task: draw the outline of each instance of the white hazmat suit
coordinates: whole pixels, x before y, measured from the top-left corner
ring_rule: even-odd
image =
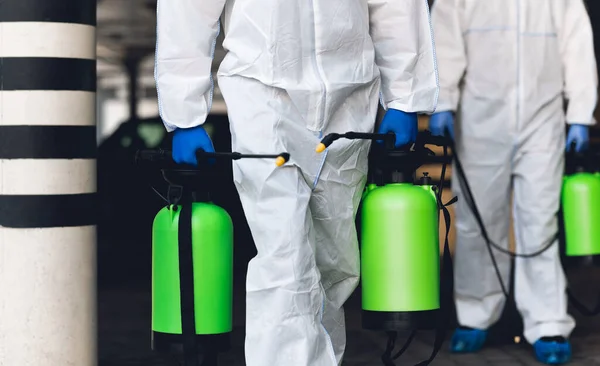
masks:
[[[218,71],[219,85],[228,108],[234,150],[244,153],[291,153],[291,161],[278,169],[271,160],[242,160],[234,162],[234,179],[259,253],[250,262],[247,276],[246,363],[250,366],[331,366],[340,365],[345,346],[343,305],[359,281],[359,257],[354,219],[366,178],[369,142],[340,140],[327,150],[326,157],[315,152],[320,137],[328,133],[352,131],[371,132],[374,127],[379,94],[385,107],[410,112],[430,112],[435,109],[438,87],[427,0],[304,0],[160,0],[158,7],[158,34],[155,77],[157,81],[161,116],[168,130],[197,126],[203,123],[210,109],[212,94],[211,63],[221,15],[225,32],[224,47],[228,52]]]
[[[440,98],[437,111],[457,111],[456,147],[476,202],[492,241],[504,247],[508,247],[510,196],[513,189],[513,209],[517,253],[533,253],[551,241],[557,232],[557,216],[563,174],[566,124],[592,125],[597,98],[597,74],[590,21],[582,0],[435,0],[432,13],[440,80]],[[455,180],[453,186],[459,199],[456,209],[457,240],[455,258],[455,292],[458,320],[461,325],[478,329],[487,329],[499,319],[505,300],[479,228],[464,199],[460,198],[459,183]],[[517,306],[524,320],[524,336],[530,344],[544,336],[569,336],[574,327],[574,320],[567,313],[566,282],[559,258],[558,245],[554,245],[548,250],[535,258],[515,258],[515,294]],[[509,279],[510,259],[507,255],[494,251],[506,284]],[[565,115],[563,98],[569,102]]]

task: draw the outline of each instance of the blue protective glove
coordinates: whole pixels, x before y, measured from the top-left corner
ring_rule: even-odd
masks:
[[[196,156],[196,152],[198,149],[202,149],[206,152],[213,152],[215,151],[210,137],[202,126],[192,127],[194,128],[180,129],[175,129],[172,142],[172,157],[175,162],[179,164],[185,164],[198,165]]]
[[[430,117],[429,124],[429,129],[433,136],[445,136],[448,134],[451,139],[454,140],[454,116],[453,112],[447,111],[435,113]]]
[[[579,153],[587,149],[589,144],[589,127],[585,125],[577,124],[571,124],[568,131],[566,146],[566,151],[570,152],[573,143],[575,143],[575,152]]]
[[[384,134],[391,132],[395,132],[395,147],[399,147],[413,143],[416,141],[418,130],[418,118],[416,113],[409,113],[394,109],[389,109],[384,116],[379,128],[379,133]],[[384,142],[380,141],[378,142],[382,143]]]

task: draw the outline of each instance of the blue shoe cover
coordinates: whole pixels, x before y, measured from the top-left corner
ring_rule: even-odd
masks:
[[[555,365],[567,363],[571,360],[571,346],[568,340],[562,337],[544,337],[534,343],[535,356],[539,362],[550,365]]]
[[[484,330],[465,328],[460,327],[456,329],[452,337],[450,351],[454,353],[469,353],[478,352],[483,346],[486,340],[488,331]]]

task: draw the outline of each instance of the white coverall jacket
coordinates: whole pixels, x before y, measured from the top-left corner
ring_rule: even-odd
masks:
[[[219,85],[227,105],[234,150],[244,153],[291,153],[291,161],[278,169],[271,160],[240,160],[233,163],[234,178],[258,253],[250,262],[247,276],[246,361],[247,366],[334,366],[341,363],[345,345],[343,305],[358,283],[360,266],[354,219],[366,178],[369,142],[340,140],[329,148],[324,158],[315,152],[320,136],[332,132],[360,131],[372,132],[380,96],[385,107],[410,112],[433,112],[437,101],[438,89],[428,4],[426,0],[160,0],[158,6],[157,46],[155,76],[158,86],[160,114],[168,130],[191,127],[204,123],[212,101],[211,63],[221,15],[225,32],[224,47],[228,52],[218,71]]]
[[[432,13],[440,82],[440,97],[437,111],[457,111],[456,137],[457,149],[476,202],[492,241],[508,248],[510,196],[513,189],[513,210],[517,253],[532,253],[551,242],[557,233],[557,217],[563,173],[566,123],[594,124],[593,114],[597,99],[597,72],[590,21],[582,0],[435,0]],[[499,319],[505,300],[480,231],[471,212],[461,197],[458,181],[454,180],[453,188],[459,197],[456,209],[457,242],[455,256],[455,294],[458,319],[461,325],[485,330]],[[525,338],[531,343],[544,336],[569,336],[574,327],[574,321],[567,313],[566,282],[559,258],[557,242],[548,250],[535,258],[515,258],[515,300],[524,320]],[[495,251],[504,282],[508,284],[510,259],[507,255]],[[568,102],[565,116],[564,99]]]

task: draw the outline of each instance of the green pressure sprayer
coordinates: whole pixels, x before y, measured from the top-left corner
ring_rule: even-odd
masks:
[[[570,152],[566,156],[566,165],[561,194],[562,218],[564,233],[565,255],[570,257],[594,256],[600,254],[600,170],[598,154],[588,151],[581,153],[576,153],[574,143]],[[567,292],[571,304],[581,313],[586,316],[595,316],[600,314],[600,293],[593,308],[588,308],[575,296],[572,290],[568,287]]]
[[[590,256],[600,254],[600,174],[597,169],[597,164],[590,154],[571,153],[567,155],[567,166],[564,177],[561,198],[565,236],[565,250],[567,256]]]
[[[183,366],[212,366],[218,364],[218,354],[229,349],[229,334],[232,330],[233,262],[233,226],[230,216],[225,210],[211,202],[210,193],[215,182],[213,165],[207,162],[213,159],[273,158],[279,167],[289,160],[289,154],[269,155],[243,155],[239,153],[209,153],[199,150],[196,155],[200,167],[175,164],[171,157],[171,150],[141,150],[136,155],[136,161],[139,166],[146,169],[160,171],[164,180],[168,183],[167,206],[161,209],[154,219],[152,241],[152,347],[156,352],[178,355],[183,354]]]
[[[564,224],[566,251],[567,256],[586,256],[600,254],[600,194],[600,171],[598,164],[599,155],[588,152],[584,154],[571,153],[566,155],[567,167],[565,174],[561,195],[562,213],[562,220]],[[459,157],[452,143],[455,174],[464,194],[463,198],[474,216],[484,240],[504,296],[509,300],[510,297],[496,261],[493,249],[514,258],[533,258],[543,253],[553,246],[559,236],[558,232],[539,249],[530,253],[515,253],[502,247],[490,240],[480,212],[475,201]],[[586,316],[595,316],[600,314],[600,293],[596,301],[596,305],[591,309],[585,306],[573,293],[568,287],[566,290],[570,303],[581,313]]]
[[[388,332],[388,344],[382,360],[385,365],[394,365],[393,360],[397,359],[407,348],[418,330],[437,330],[434,349],[430,358],[418,365],[428,365],[435,357],[443,342],[450,315],[448,309],[452,301],[452,263],[448,243],[450,217],[446,206],[453,203],[442,204],[441,195],[445,172],[444,164],[439,186],[434,185],[427,173],[415,181],[416,170],[424,164],[438,160],[433,152],[424,146],[428,144],[443,146],[446,154],[448,144],[445,138],[435,137],[428,132],[419,133],[413,148],[398,149],[394,148],[395,134],[347,133],[343,134],[331,134],[324,137],[317,149],[319,153],[339,138],[383,140],[385,145],[373,144],[370,156],[369,180],[363,195],[361,214],[361,237],[362,325],[364,329]],[[439,213],[442,209],[446,223],[446,235],[443,259],[443,273],[440,281],[439,224]],[[407,342],[396,355],[392,355],[398,332],[411,332]]]

